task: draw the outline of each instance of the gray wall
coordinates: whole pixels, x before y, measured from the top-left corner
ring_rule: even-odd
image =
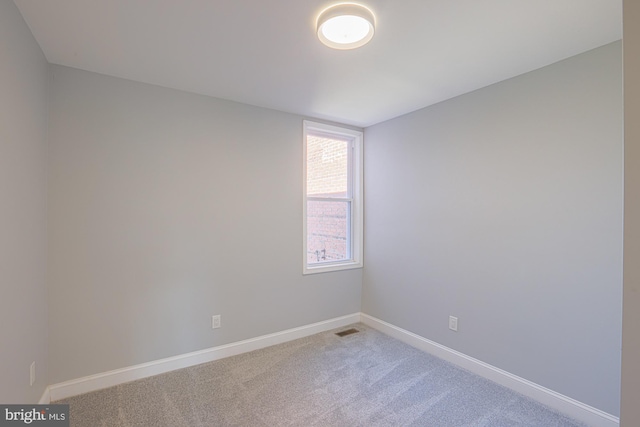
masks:
[[[624,75],[625,187],[624,254],[624,293],[622,362],[621,427],[640,427],[640,407],[639,403],[640,391],[640,197],[640,113],[640,27],[640,3],[632,1],[624,1]]]
[[[615,415],[619,414],[622,278],[623,143],[621,46],[618,42],[500,83],[365,129],[365,267],[363,279],[363,311],[376,317]],[[448,331],[448,315],[459,316],[459,332]]]
[[[13,2],[9,0],[0,0],[0,293],[0,403],[18,403],[37,402],[47,384],[47,339],[46,234],[47,84],[47,62]],[[36,384],[29,386],[29,368],[32,361],[36,362]]]
[[[360,311],[362,270],[302,276],[302,117],[53,65],[50,129],[50,228],[49,232],[50,304],[50,360],[53,383],[249,338]],[[211,330],[211,315],[222,314],[222,329]]]

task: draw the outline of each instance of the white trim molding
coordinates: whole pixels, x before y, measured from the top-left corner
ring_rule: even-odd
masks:
[[[583,422],[592,427],[619,427],[619,418],[566,396],[464,354],[369,315],[361,313],[361,322],[390,336],[419,349],[508,388],[539,402],[568,416]]]
[[[408,331],[364,313],[356,313],[320,322],[254,338],[185,354],[89,376],[52,385],[46,388],[39,403],[45,404],[69,397],[176,370],[256,350],[360,322],[405,343],[456,365],[471,372],[515,391],[592,427],[619,427],[619,418],[503,370]]]
[[[50,393],[50,389],[48,385],[43,392],[43,393],[39,401],[38,400],[38,404],[49,404],[51,401]]]
[[[237,342],[132,366],[93,375],[56,384],[49,386],[45,392],[49,401],[54,401],[152,376],[252,351],[316,334],[322,332],[360,322],[360,312],[308,325]]]

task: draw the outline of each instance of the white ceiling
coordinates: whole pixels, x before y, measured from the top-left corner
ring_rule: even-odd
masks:
[[[367,126],[532,70],[619,39],[622,35],[622,0],[361,0],[374,11],[377,21],[376,35],[368,45],[353,51],[333,51],[320,43],[315,34],[315,20],[319,12],[337,1],[315,0],[15,0],[49,62],[129,79],[358,126]]]

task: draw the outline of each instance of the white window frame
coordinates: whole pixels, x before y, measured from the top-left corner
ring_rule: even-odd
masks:
[[[336,126],[304,120],[303,125],[303,275],[361,268],[363,267],[363,132]],[[350,259],[346,260],[309,265],[307,261],[307,139],[308,133],[315,134],[324,134],[330,137],[349,140],[351,143],[349,184],[351,189],[350,230],[348,241],[349,245],[348,250],[351,255]]]

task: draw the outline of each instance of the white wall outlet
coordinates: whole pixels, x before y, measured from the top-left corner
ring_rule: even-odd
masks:
[[[220,328],[221,326],[221,315],[215,315],[213,316],[212,317],[212,328],[215,329]]]
[[[30,387],[31,385],[32,387],[36,380],[36,373],[35,368],[36,370],[35,361],[30,365],[30,366]]]
[[[453,316],[449,316],[449,329],[457,332],[458,328],[458,318]]]

